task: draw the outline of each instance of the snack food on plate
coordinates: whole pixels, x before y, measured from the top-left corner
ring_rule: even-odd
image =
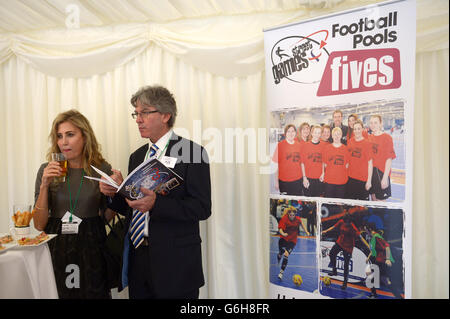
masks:
[[[41,232],[38,236],[34,237],[23,237],[18,240],[18,244],[24,246],[32,245],[36,245],[48,239],[49,237],[45,232]]]
[[[3,244],[7,244],[13,241],[14,240],[12,236],[8,234],[8,235],[1,236],[0,239],[0,245]]]

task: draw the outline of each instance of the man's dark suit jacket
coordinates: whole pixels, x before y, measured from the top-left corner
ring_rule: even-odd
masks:
[[[153,209],[149,212],[150,216],[148,231],[149,237],[149,251],[151,270],[151,277],[155,290],[160,298],[170,298],[181,293],[197,289],[204,285],[204,277],[202,268],[201,247],[201,240],[199,232],[199,221],[207,219],[211,214],[211,191],[209,162],[206,151],[203,147],[191,141],[173,134],[164,156],[177,157],[177,162],[173,170],[184,179],[184,183],[171,190],[169,194],[164,196],[158,194]],[[128,229],[133,211],[126,203],[123,197],[116,195],[109,206],[113,209],[126,216],[125,223],[126,229]],[[129,159],[128,174],[143,162],[148,148],[148,143],[132,153]]]

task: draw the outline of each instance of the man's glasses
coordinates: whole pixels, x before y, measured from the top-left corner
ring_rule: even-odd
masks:
[[[139,116],[143,119],[146,119],[149,115],[150,114],[160,112],[157,110],[152,110],[154,111],[150,111],[138,112],[140,113],[136,112],[132,113],[131,115],[133,119],[137,119]]]

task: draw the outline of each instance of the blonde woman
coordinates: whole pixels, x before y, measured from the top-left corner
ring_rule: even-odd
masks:
[[[47,233],[54,233],[59,235],[49,243],[58,291],[59,298],[111,298],[107,280],[104,255],[104,244],[106,237],[104,222],[100,216],[101,211],[109,215],[114,213],[106,208],[106,197],[100,193],[98,183],[83,177],[87,175],[94,175],[89,165],[94,165],[107,173],[112,174],[110,165],[105,161],[100,152],[99,147],[90,123],[82,114],[75,110],[71,110],[58,114],[53,123],[49,137],[51,144],[47,155],[48,163],[42,164],[38,171],[35,186],[35,206],[36,212],[33,218],[36,229],[43,230]],[[61,174],[61,168],[57,161],[51,161],[51,154],[55,152],[62,152],[67,160],[67,173],[65,182],[56,183],[53,179]],[[79,269],[79,287],[70,289],[66,284],[67,273],[66,269],[68,265],[76,265]],[[67,217],[73,220],[82,219],[78,228],[68,232],[65,226],[71,226],[66,223]]]

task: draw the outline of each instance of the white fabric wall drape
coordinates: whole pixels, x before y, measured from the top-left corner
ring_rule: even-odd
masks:
[[[448,89],[449,81],[449,48],[442,50],[417,54],[416,59],[416,77],[414,155],[413,218],[413,277],[412,284],[413,298],[448,298],[449,294],[448,276],[449,272],[449,178],[449,93]]]
[[[225,130],[257,128],[264,122],[263,72],[244,78],[227,79],[199,71],[153,45],[132,61],[105,74],[81,79],[59,79],[42,74],[14,56],[5,63],[0,71],[0,104],[7,107],[1,107],[1,144],[4,155],[1,160],[3,186],[1,194],[2,211],[0,232],[7,232],[10,221],[11,204],[18,202],[33,203],[34,181],[38,167],[44,161],[48,143],[49,128],[56,114],[73,107],[78,109],[89,118],[103,150],[103,155],[112,165],[126,172],[129,154],[147,141],[142,140],[130,115],[133,109],[129,102],[131,96],[140,86],[157,83],[167,86],[175,95],[179,109],[175,132],[205,145],[212,144],[210,155],[214,160],[211,167],[213,198],[213,215],[202,227],[202,232],[208,287],[202,290],[203,297],[226,298],[266,297],[266,288],[268,280],[266,253],[268,249],[265,229],[269,229],[266,216],[268,186],[265,175],[259,175],[259,163],[248,164],[246,158],[244,163],[220,163],[226,156]]]
[[[140,86],[157,83],[167,86],[175,95],[179,109],[175,132],[207,146],[214,161],[211,165],[213,208],[213,216],[202,227],[205,269],[207,284],[201,291],[201,297],[218,298],[264,298],[268,296],[268,177],[259,173],[266,163],[264,157],[252,161],[251,155],[245,154],[244,161],[236,161],[236,145],[232,146],[234,161],[225,161],[230,153],[226,136],[240,129],[247,130],[246,141],[251,133],[268,126],[265,107],[262,29],[268,27],[377,1],[342,1],[332,7],[308,7],[285,11],[250,13],[245,15],[185,20],[156,24],[131,24],[67,31],[58,29],[12,34],[0,34],[0,181],[0,232],[8,231],[12,205],[19,202],[33,203],[34,181],[38,167],[44,161],[48,145],[48,135],[53,118],[60,112],[72,108],[78,109],[89,118],[108,162],[125,172],[129,154],[143,143],[131,117],[130,97]],[[413,230],[413,298],[448,298],[448,31],[448,1],[418,1],[418,24],[416,76],[414,187]],[[269,155],[264,143],[257,145],[256,151]],[[445,134],[434,132],[437,127]]]

